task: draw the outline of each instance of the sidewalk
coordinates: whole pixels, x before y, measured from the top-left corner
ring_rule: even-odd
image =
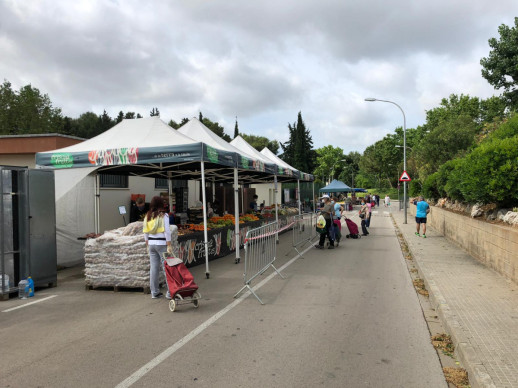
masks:
[[[427,239],[415,235],[415,218],[408,213],[408,223],[404,224],[404,211],[398,211],[397,202],[393,209],[392,215],[412,254],[420,274],[425,281],[426,287],[430,294],[430,301],[455,344],[456,353],[468,372],[472,387],[518,387],[518,285],[509,281],[494,271],[481,264],[459,247],[431,228],[427,228]],[[378,209],[382,215],[384,208]]]

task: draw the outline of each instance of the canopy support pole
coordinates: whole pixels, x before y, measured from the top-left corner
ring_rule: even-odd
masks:
[[[241,187],[241,204],[243,212],[243,214],[247,214],[246,213],[244,205],[244,184],[242,184]]]
[[[215,177],[213,177],[212,180],[212,203],[213,205],[216,199],[216,197],[215,190],[216,192],[215,185]]]
[[[238,175],[238,171],[236,167],[234,170],[234,196],[235,218],[235,247],[236,251],[235,264],[238,264],[240,261],[240,246],[241,238],[240,240],[239,221],[239,190]]]
[[[172,202],[173,192],[172,173],[173,172],[168,171],[167,173],[168,177],[168,188],[169,194],[168,199],[169,205],[169,209],[172,214],[173,210],[173,204]]]
[[[316,206],[315,189],[315,184],[313,180],[312,184],[313,194],[313,212],[317,211],[316,210]]]
[[[94,185],[95,185],[94,190],[95,195],[94,212],[95,212],[94,216],[95,224],[95,233],[98,234],[100,233],[100,177],[98,173],[95,174]]]
[[[276,239],[276,243],[279,243],[279,238],[278,231],[279,227],[278,210],[278,204],[277,206],[278,200],[277,202],[278,186],[277,175],[274,175],[274,192],[275,210],[275,214],[277,226]]]
[[[201,174],[202,182],[201,181],[202,188],[202,199],[203,203],[202,207],[203,211],[204,235],[204,248],[206,263],[206,277],[208,280],[210,276],[209,267],[209,256],[208,243],[207,220],[207,208],[206,201],[205,172],[204,161],[201,161]]]
[[[297,193],[297,197],[298,205],[299,215],[301,215],[301,199],[300,184],[300,179],[298,179],[297,182],[297,188],[298,186]]]

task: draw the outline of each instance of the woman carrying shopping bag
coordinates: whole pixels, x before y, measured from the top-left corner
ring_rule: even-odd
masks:
[[[171,238],[171,234],[169,224],[169,217],[164,208],[163,198],[156,196],[151,199],[149,211],[146,214],[143,224],[143,230],[150,259],[150,282],[151,296],[154,300],[164,295],[160,292],[159,277],[162,254],[166,252],[172,253]],[[168,291],[166,297],[168,299],[172,299]]]

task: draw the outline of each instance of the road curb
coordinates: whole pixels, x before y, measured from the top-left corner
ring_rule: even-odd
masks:
[[[497,388],[487,371],[481,360],[477,357],[475,349],[471,345],[450,307],[442,294],[433,277],[433,272],[429,272],[423,269],[418,259],[420,255],[409,243],[405,234],[393,216],[392,217],[408,249],[429,293],[430,304],[435,310],[445,329],[451,337],[455,348],[455,353],[467,371],[470,382],[472,388]]]

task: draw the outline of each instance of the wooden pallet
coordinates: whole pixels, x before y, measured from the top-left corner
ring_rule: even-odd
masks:
[[[102,291],[125,292],[141,292],[144,294],[150,294],[150,286],[142,287],[117,286],[111,285],[85,285],[85,290],[98,290]]]

